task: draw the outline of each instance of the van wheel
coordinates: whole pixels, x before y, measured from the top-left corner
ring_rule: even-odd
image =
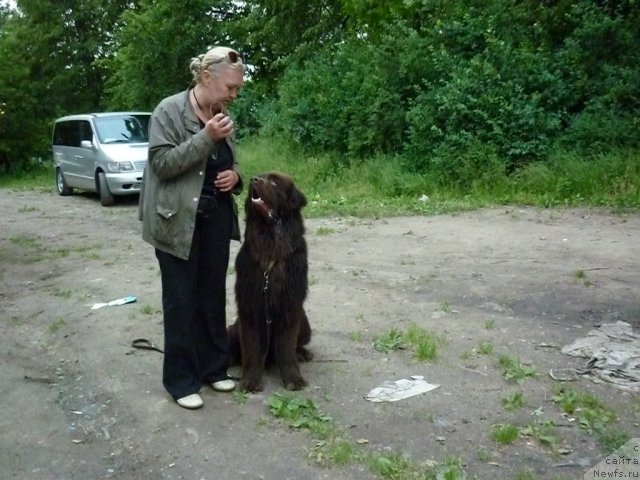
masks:
[[[110,191],[107,183],[106,176],[104,172],[98,172],[98,190],[100,198],[101,204],[103,206],[110,206],[114,204],[114,196]]]
[[[66,181],[62,172],[58,167],[56,170],[56,186],[58,194],[62,196],[67,196],[73,194],[73,189],[67,185]]]

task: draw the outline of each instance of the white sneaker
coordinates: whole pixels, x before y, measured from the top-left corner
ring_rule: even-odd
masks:
[[[180,398],[176,400],[177,404],[182,407],[188,409],[197,409],[203,407],[203,401],[199,394],[196,393]]]
[[[212,383],[212,387],[215,391],[222,392],[229,392],[234,390],[236,386],[236,383],[231,379],[224,379],[226,380],[222,380]]]

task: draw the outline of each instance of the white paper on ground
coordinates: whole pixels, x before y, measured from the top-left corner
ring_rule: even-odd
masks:
[[[439,387],[439,384],[431,384],[425,381],[423,376],[415,375],[407,379],[401,379],[394,382],[388,381],[370,391],[364,399],[373,402],[391,402],[400,400],[424,393],[430,391]]]
[[[118,306],[130,303],[136,302],[137,298],[134,296],[129,296],[121,298],[105,303],[98,303],[94,304],[91,308],[92,310],[101,308],[107,306]]]

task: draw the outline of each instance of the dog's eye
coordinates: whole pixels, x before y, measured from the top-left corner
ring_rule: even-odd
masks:
[[[270,180],[270,183],[273,187],[277,187],[277,183],[273,180]]]

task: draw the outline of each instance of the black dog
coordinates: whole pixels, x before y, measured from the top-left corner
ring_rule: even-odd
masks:
[[[266,366],[274,362],[278,366],[284,387],[291,390],[301,389],[307,384],[300,372],[299,361],[309,361],[313,356],[304,346],[311,340],[311,328],[303,306],[308,290],[308,270],[307,247],[304,237],[304,226],[301,210],[307,203],[305,196],[294,184],[291,177],[275,172],[252,177],[245,205],[246,223],[244,241],[235,260],[236,278],[235,292],[238,311],[238,320],[228,328],[229,332],[232,363],[242,363],[243,375],[240,387],[244,390],[255,392],[263,389],[262,377]]]

